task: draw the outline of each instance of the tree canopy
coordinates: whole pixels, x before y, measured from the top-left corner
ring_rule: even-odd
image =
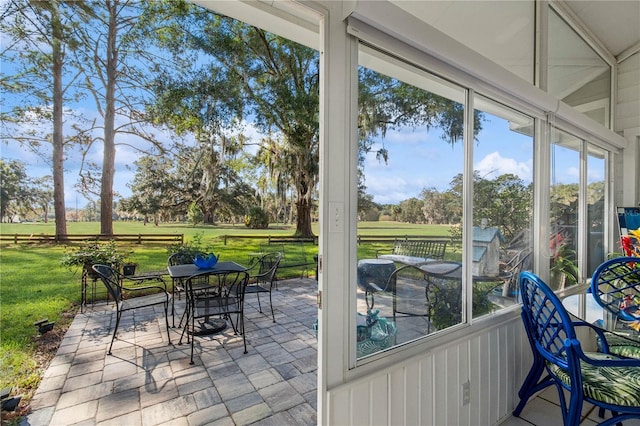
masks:
[[[41,97],[29,107],[44,110],[49,98],[61,100],[56,106],[85,97],[94,101],[97,117],[92,121],[74,121],[72,137],[57,137],[58,119],[71,117],[72,108],[41,116],[54,123],[54,188],[60,187],[55,175],[63,171],[61,147],[74,143],[85,156],[80,185],[84,195],[100,198],[101,233],[113,233],[115,146],[129,146],[145,155],[136,162],[137,174],[130,186],[134,195],[121,203],[121,210],[133,211],[155,220],[180,215],[195,215],[194,206],[198,207],[205,222],[241,217],[256,205],[271,213],[272,220],[296,219],[296,236],[311,237],[311,219],[318,195],[319,163],[319,52],[294,42],[184,1],[107,0],[103,1],[53,2],[40,5],[50,17],[43,25],[43,30],[65,30],[50,39],[51,52],[61,45],[59,64],[52,53],[46,59],[60,66],[59,82],[39,73],[44,87],[65,83],[69,91],[61,90],[62,96]],[[371,151],[376,140],[392,129],[425,127],[442,129],[442,138],[452,144],[462,139],[463,113],[462,105],[360,66],[359,105],[360,154]],[[408,201],[392,213],[397,217],[413,221],[428,220]],[[13,59],[37,69],[37,43],[32,43],[28,56],[13,55]],[[39,94],[37,87],[12,83],[3,76],[3,88]],[[362,178],[359,183],[359,199],[372,209],[377,209]],[[90,163],[88,152],[98,143],[103,147],[102,162]],[[260,141],[251,141],[245,131],[249,122],[261,133]],[[174,139],[168,142],[156,136],[152,126],[168,131]],[[375,148],[380,159],[386,161],[393,152],[393,147]],[[20,38],[20,20],[3,27]],[[26,0],[15,0],[11,3],[27,7],[33,3]],[[475,132],[481,129],[481,115],[476,112]]]

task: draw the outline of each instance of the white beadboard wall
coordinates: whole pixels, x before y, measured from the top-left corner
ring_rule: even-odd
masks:
[[[640,52],[638,52],[623,61],[618,66],[617,91],[617,100],[615,112],[615,131],[625,136],[630,143],[621,156],[616,157],[615,181],[624,183],[616,185],[614,199],[616,205],[636,205],[640,200],[640,180],[637,175],[640,168]],[[628,179],[628,176],[635,176],[635,179]]]
[[[615,131],[622,132],[627,129],[640,128],[640,53],[639,51],[619,64],[618,69],[618,85],[616,110]]]
[[[341,425],[439,425],[494,425],[509,416],[519,401],[517,393],[531,365],[532,359],[530,347],[520,319],[517,317],[476,334],[395,366],[343,385],[329,392],[331,420],[327,423],[334,426]],[[462,406],[462,384],[468,379],[470,383],[470,404]]]

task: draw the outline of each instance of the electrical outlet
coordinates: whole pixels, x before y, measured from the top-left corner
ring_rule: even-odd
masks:
[[[462,405],[464,406],[469,404],[470,402],[470,382],[468,381],[462,384]]]

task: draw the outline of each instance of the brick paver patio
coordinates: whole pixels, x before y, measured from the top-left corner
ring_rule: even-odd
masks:
[[[234,335],[230,327],[221,335],[196,339],[195,364],[189,365],[190,344],[178,345],[181,329],[176,327],[170,330],[172,343],[168,345],[162,310],[149,308],[135,312],[135,323],[132,312],[124,312],[119,330],[119,338],[114,344],[111,356],[106,354],[116,313],[111,306],[103,303],[78,314],[68,330],[31,403],[33,411],[22,421],[23,425],[248,425],[316,425],[317,365],[317,342],[313,326],[317,313],[316,299],[317,283],[312,278],[280,281],[278,290],[272,291],[277,324],[272,323],[267,298],[262,298],[264,315],[258,311],[255,296],[247,296],[245,311],[248,354],[243,353],[242,337]],[[184,307],[184,297],[176,302],[176,326]]]

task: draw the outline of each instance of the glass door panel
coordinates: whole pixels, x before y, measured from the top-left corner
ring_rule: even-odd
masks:
[[[577,255],[578,245],[578,214],[579,200],[580,140],[569,134],[552,128],[551,161],[550,216],[550,226],[551,232],[549,237],[550,285],[554,290],[561,290],[571,285],[576,285],[578,278],[578,259]]]
[[[533,119],[527,116],[481,96],[475,96],[474,104],[482,119],[482,129],[477,133],[474,146],[473,255],[473,317],[499,310],[517,303],[518,285],[517,279],[520,271],[530,269],[532,245],[531,230],[533,207]]]
[[[462,182],[464,159],[463,135],[465,91],[445,80],[362,45],[359,49],[359,73],[358,127],[359,135],[358,178],[358,227],[356,301],[357,334],[356,351],[359,358],[441,332],[464,322],[462,243]]]
[[[605,180],[605,151],[599,148],[590,145],[588,149],[587,176],[587,227],[588,231],[587,238],[587,277],[591,276],[599,264],[605,260],[606,254],[604,251],[604,232],[605,198],[606,187]]]

